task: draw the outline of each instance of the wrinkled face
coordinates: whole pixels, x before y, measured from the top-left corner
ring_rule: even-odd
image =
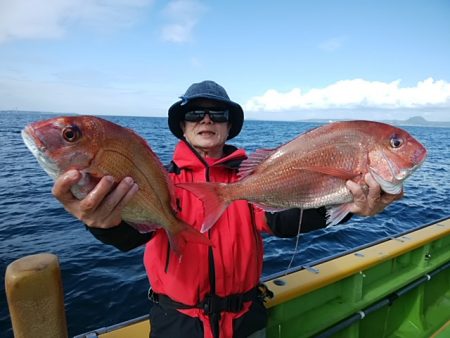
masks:
[[[198,122],[181,121],[181,125],[186,141],[198,151],[203,157],[207,156],[209,157],[218,158],[222,156],[223,148],[228,136],[231,126],[230,122],[214,122],[208,114],[205,114],[204,118]],[[225,108],[220,106],[215,102],[210,100],[202,100],[204,99],[195,101],[195,110],[222,110]]]
[[[397,128],[388,128],[385,132],[378,147],[369,153],[369,170],[384,191],[389,193],[396,194],[401,192],[403,181],[415,171],[425,160],[427,152],[424,146],[405,131]]]

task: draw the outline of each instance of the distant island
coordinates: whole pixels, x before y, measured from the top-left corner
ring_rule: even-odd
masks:
[[[416,126],[441,127],[450,128],[450,122],[440,121],[429,121],[424,118],[420,116],[414,116],[405,120],[385,120],[379,121],[386,123],[394,125],[403,126]],[[309,119],[307,120],[297,120],[300,122],[312,122],[325,123],[330,122],[330,119]],[[347,119],[335,119],[334,121],[349,120]]]
[[[406,120],[388,120],[383,122],[389,123],[394,125],[409,126],[421,126],[442,127],[450,127],[450,122],[434,121],[429,121],[424,118],[420,116],[414,116]]]

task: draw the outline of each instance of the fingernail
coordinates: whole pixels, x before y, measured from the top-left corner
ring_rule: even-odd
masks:
[[[124,183],[126,183],[128,185],[132,185],[134,182],[132,178],[130,177],[126,177],[125,179],[124,177],[124,181],[123,179]]]
[[[77,178],[78,176],[78,172],[75,170],[72,170],[68,171],[65,175],[65,179],[67,179],[72,180]]]
[[[104,176],[104,178],[107,182],[112,183],[114,182],[114,178],[112,176],[108,175],[106,176]]]

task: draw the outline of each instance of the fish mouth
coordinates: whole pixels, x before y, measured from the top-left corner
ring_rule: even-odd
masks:
[[[25,145],[34,156],[42,152],[45,152],[45,146],[44,148],[42,144],[38,147],[36,143],[36,139],[31,135],[34,134],[33,130],[30,126],[26,126],[21,132],[21,135]]]
[[[403,180],[393,179],[395,180],[391,181],[386,180],[379,174],[377,172],[374,168],[370,167],[369,166],[369,171],[376,181],[381,187],[381,189],[387,193],[392,194],[398,194],[402,191],[403,187]],[[412,170],[403,170],[402,172],[402,176],[407,177],[411,174]]]
[[[406,169],[401,169],[392,161],[386,156],[384,152],[381,152],[383,158],[388,165],[389,171],[392,176],[392,180],[390,181],[383,178],[377,171],[374,167],[369,167],[369,171],[374,178],[381,187],[381,189],[387,193],[392,194],[398,194],[402,191],[403,187],[403,181],[408,177],[416,170],[421,166],[424,160],[410,168]]]
[[[21,135],[25,145],[37,160],[41,167],[46,171],[48,175],[54,179],[56,179],[59,171],[56,162],[50,159],[46,154],[46,148],[37,137],[33,137],[34,131],[31,126],[27,126],[21,131]]]

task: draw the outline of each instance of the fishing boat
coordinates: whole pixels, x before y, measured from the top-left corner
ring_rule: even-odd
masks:
[[[419,227],[391,238],[387,238],[332,257],[265,278],[264,283],[273,293],[273,297],[266,302],[270,318],[267,327],[267,338],[330,337],[344,338],[362,337],[366,338],[395,337],[430,337],[439,338],[450,337],[450,217]],[[151,325],[146,315],[113,326],[100,328],[77,336],[74,338],[143,338],[147,338]],[[52,330],[55,319],[47,326]],[[64,326],[64,318],[58,321]],[[10,309],[16,305],[10,303]]]

